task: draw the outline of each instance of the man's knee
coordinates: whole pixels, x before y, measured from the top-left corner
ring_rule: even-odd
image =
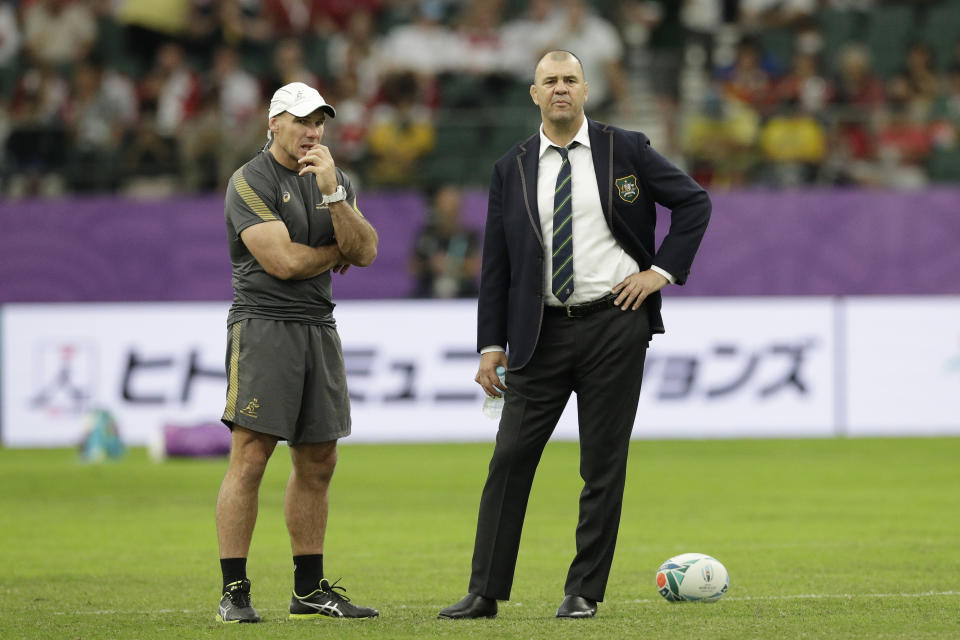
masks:
[[[305,481],[321,483],[329,483],[332,478],[337,462],[337,452],[336,441],[320,443],[315,443],[292,446],[291,452],[294,469],[298,477]]]
[[[245,480],[254,481],[259,481],[265,470],[268,461],[276,445],[276,439],[235,426],[232,435],[230,462],[231,469]]]

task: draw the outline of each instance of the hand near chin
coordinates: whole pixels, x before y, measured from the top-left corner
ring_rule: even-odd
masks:
[[[323,194],[332,194],[336,189],[338,184],[334,161],[328,147],[321,144],[315,144],[298,162],[300,166],[299,175],[302,176],[308,173],[314,173],[318,187]]]

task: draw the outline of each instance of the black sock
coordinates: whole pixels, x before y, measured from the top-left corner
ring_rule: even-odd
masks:
[[[311,593],[317,589],[320,581],[323,577],[323,554],[311,554],[305,555],[293,556],[294,568],[294,591],[299,596],[305,596]]]
[[[223,578],[223,592],[226,593],[226,586],[232,583],[246,578],[246,558],[221,558],[220,561]]]

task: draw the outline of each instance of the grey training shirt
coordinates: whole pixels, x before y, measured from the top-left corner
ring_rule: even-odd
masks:
[[[232,268],[233,301],[228,317],[228,325],[247,318],[261,318],[317,324],[333,324],[333,302],[330,270],[307,280],[282,280],[269,275],[252,255],[240,238],[240,233],[249,226],[263,222],[279,220],[286,225],[292,241],[314,247],[335,244],[334,228],[328,208],[322,205],[322,195],[311,172],[302,176],[278,163],[269,151],[262,151],[233,174],[226,191],[225,214]],[[337,167],[337,180],[347,191],[347,202],[356,208],[356,193],[348,177]]]

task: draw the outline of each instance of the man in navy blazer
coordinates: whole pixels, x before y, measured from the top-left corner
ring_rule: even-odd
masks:
[[[482,494],[468,595],[440,612],[440,618],[491,618],[497,615],[497,601],[509,599],[527,501],[539,458],[572,392],[577,393],[583,487],[576,537],[576,553],[569,569],[557,618],[593,617],[604,594],[616,544],[626,473],[627,453],[638,404],[646,349],[653,334],[663,333],[660,289],[669,283],[684,284],[710,217],[711,203],[703,188],[653,149],[645,135],[592,121],[583,113],[589,90],[579,58],[567,51],[551,51],[538,62],[530,95],[542,113],[541,131],[511,149],[495,165],[491,179],[478,306],[478,350],[482,353],[476,381],[493,397],[508,389],[487,480]],[[659,247],[655,246],[655,202],[671,210],[670,229]],[[498,365],[508,368],[504,385],[495,372]]]

